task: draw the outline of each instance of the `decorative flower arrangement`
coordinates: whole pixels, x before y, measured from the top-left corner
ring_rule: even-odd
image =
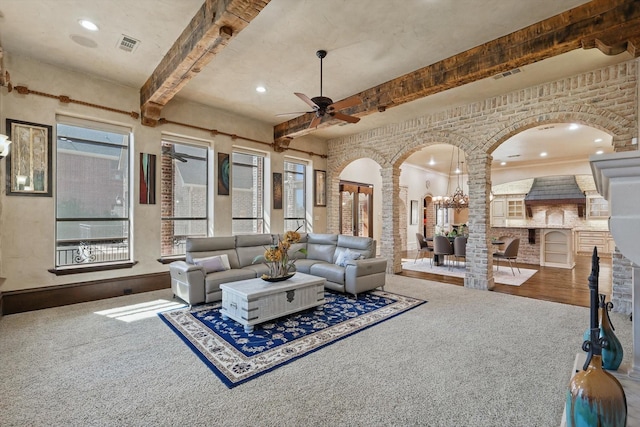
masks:
[[[264,255],[260,255],[254,258],[253,263],[260,262],[264,263],[269,269],[269,273],[262,276],[263,279],[269,278],[284,277],[295,272],[295,265],[296,258],[291,258],[288,252],[292,244],[299,242],[301,237],[297,230],[295,231],[287,231],[282,238],[278,237],[278,244],[266,248]],[[306,248],[301,248],[296,251],[305,254],[307,253]]]

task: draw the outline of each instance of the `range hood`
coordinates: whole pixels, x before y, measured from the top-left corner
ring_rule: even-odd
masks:
[[[531,217],[531,206],[569,204],[576,204],[578,208],[578,217],[584,217],[586,206],[586,197],[584,193],[577,184],[575,176],[570,175],[568,176],[556,176],[535,178],[531,188],[525,197],[524,201],[528,216]]]

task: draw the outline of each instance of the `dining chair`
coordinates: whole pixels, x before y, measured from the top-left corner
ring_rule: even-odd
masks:
[[[504,235],[506,236],[501,236],[496,240],[503,243],[496,246],[497,251],[504,251],[505,247],[506,249],[506,244],[512,240],[514,238]]]
[[[434,255],[436,255],[440,258],[441,256],[444,264],[446,261],[446,257],[454,254],[453,246],[447,237],[439,235],[434,236]],[[449,270],[451,266],[449,263]]]
[[[520,239],[518,238],[514,238],[506,244],[504,251],[498,251],[493,254],[494,259],[496,259],[497,263],[497,270],[499,270],[499,259],[506,259],[509,263],[513,274],[515,277],[512,261],[516,260],[518,254]],[[519,273],[520,273],[519,267],[516,265],[518,269]]]
[[[417,246],[418,250],[414,262],[415,264],[419,255],[423,259],[425,253],[429,254],[430,264],[432,267],[433,263],[433,256],[431,255],[434,249],[428,245],[427,239],[420,233],[416,233]]]
[[[459,236],[455,238],[453,245],[455,261],[456,261],[456,266],[458,265],[460,258],[464,258],[466,264],[466,252],[467,236]]]

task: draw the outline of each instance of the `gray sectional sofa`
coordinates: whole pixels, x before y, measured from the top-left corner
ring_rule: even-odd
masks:
[[[259,277],[269,270],[263,263],[253,264],[254,257],[264,254],[265,248],[277,242],[278,236],[271,234],[254,234],[223,237],[188,238],[186,244],[186,261],[176,261],[170,264],[171,284],[173,294],[191,305],[221,300],[222,294],[219,284]],[[387,259],[375,258],[376,242],[372,238],[331,234],[301,234],[301,241],[292,245],[289,251],[290,256],[297,258],[295,265],[296,271],[326,278],[325,288],[355,295],[361,292],[385,287]],[[352,258],[354,253],[359,254],[359,259],[345,259],[345,254]],[[305,248],[307,253],[297,252],[301,248]]]

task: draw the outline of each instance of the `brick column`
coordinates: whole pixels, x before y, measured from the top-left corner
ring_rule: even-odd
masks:
[[[489,250],[490,228],[490,198],[491,184],[490,180],[491,156],[484,153],[471,153],[467,156],[469,171],[469,237],[466,248],[467,270],[464,286],[469,288],[485,290],[490,290],[494,287],[493,270],[493,260]]]
[[[400,180],[400,170],[398,166],[387,166],[380,169],[382,180],[382,197],[384,201],[382,204],[382,226],[381,241],[378,246],[378,252],[380,256],[388,260],[387,269],[387,273],[392,274],[402,271],[402,265],[401,241],[399,231]]]
[[[326,186],[327,186],[326,196],[327,206],[326,208],[321,208],[315,207],[314,210],[314,215],[317,215],[315,211],[325,209],[327,217],[326,228],[326,233],[340,233],[340,190],[339,192],[340,184],[340,180],[339,173],[336,173],[332,168],[327,168]]]
[[[174,197],[173,186],[173,162],[170,156],[165,155],[161,155],[161,217],[169,217],[173,216]],[[163,222],[161,226],[161,238],[162,254],[167,253],[171,253],[173,250],[174,227],[173,222],[167,223]]]
[[[612,258],[612,294],[611,301],[613,305],[612,311],[628,314],[632,313],[633,282],[632,271],[633,271],[632,262],[623,255],[616,246]]]

